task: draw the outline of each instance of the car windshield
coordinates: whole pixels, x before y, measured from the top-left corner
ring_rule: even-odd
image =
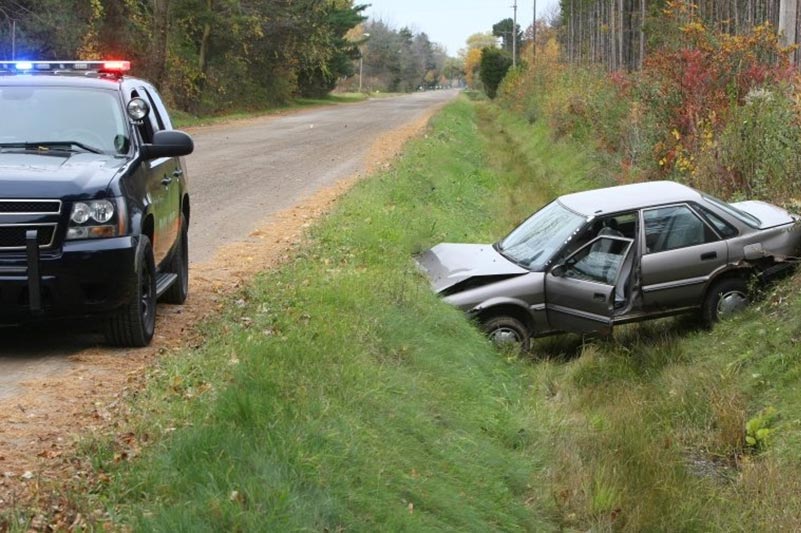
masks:
[[[8,87],[0,87],[0,148],[18,145],[36,145],[49,146],[65,144],[66,148],[117,154],[128,152],[128,129],[119,100],[114,92],[108,90],[61,87]]]
[[[587,219],[563,207],[558,201],[555,201],[538,211],[514,230],[496,246],[499,251],[517,264],[534,271],[542,270],[570,237],[586,223]]]
[[[744,223],[754,228],[759,228],[762,222],[756,217],[739,209],[728,203],[708,195],[703,195],[703,198],[710,203],[716,206],[720,209]]]

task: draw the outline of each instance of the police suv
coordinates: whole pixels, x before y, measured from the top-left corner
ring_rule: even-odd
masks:
[[[188,229],[190,206],[185,169],[180,157],[193,152],[193,141],[187,134],[174,130],[163,102],[151,83],[125,75],[130,69],[129,61],[0,62],[0,324],[13,324],[48,318],[88,317],[103,329],[110,345],[139,347],[149,344],[154,333],[156,300],[182,305],[188,294]]]

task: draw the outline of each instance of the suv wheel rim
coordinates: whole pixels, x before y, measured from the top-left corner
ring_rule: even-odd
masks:
[[[721,295],[718,302],[717,309],[718,318],[724,319],[742,311],[747,306],[748,302],[747,296],[741,291],[731,291]]]
[[[522,341],[518,332],[512,328],[504,327],[495,329],[491,334],[490,337],[493,343],[497,345],[501,345],[520,344]]]

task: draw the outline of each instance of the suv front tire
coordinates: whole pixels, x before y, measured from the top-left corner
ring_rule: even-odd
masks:
[[[110,345],[125,347],[143,347],[149,344],[154,334],[156,314],[156,272],[153,252],[150,240],[147,236],[142,235],[138,246],[136,262],[139,267],[129,301],[123,307],[109,318],[106,327],[106,340]]]

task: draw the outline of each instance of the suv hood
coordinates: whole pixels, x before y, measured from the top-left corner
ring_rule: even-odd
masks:
[[[786,224],[792,223],[796,220],[785,210],[772,204],[760,201],[742,201],[744,202],[732,203],[733,206],[754,216],[760,220],[760,229],[765,229]]]
[[[17,196],[27,198],[63,198],[76,195],[91,196],[97,192],[106,190],[111,180],[128,159],[103,154],[50,152],[45,154],[30,152],[2,152],[0,156],[0,196],[9,198]]]
[[[429,278],[435,291],[440,292],[470,278],[481,277],[512,276],[525,274],[529,271],[511,262],[498,253],[491,244],[462,244],[442,243],[430,249],[417,258],[417,262]]]

